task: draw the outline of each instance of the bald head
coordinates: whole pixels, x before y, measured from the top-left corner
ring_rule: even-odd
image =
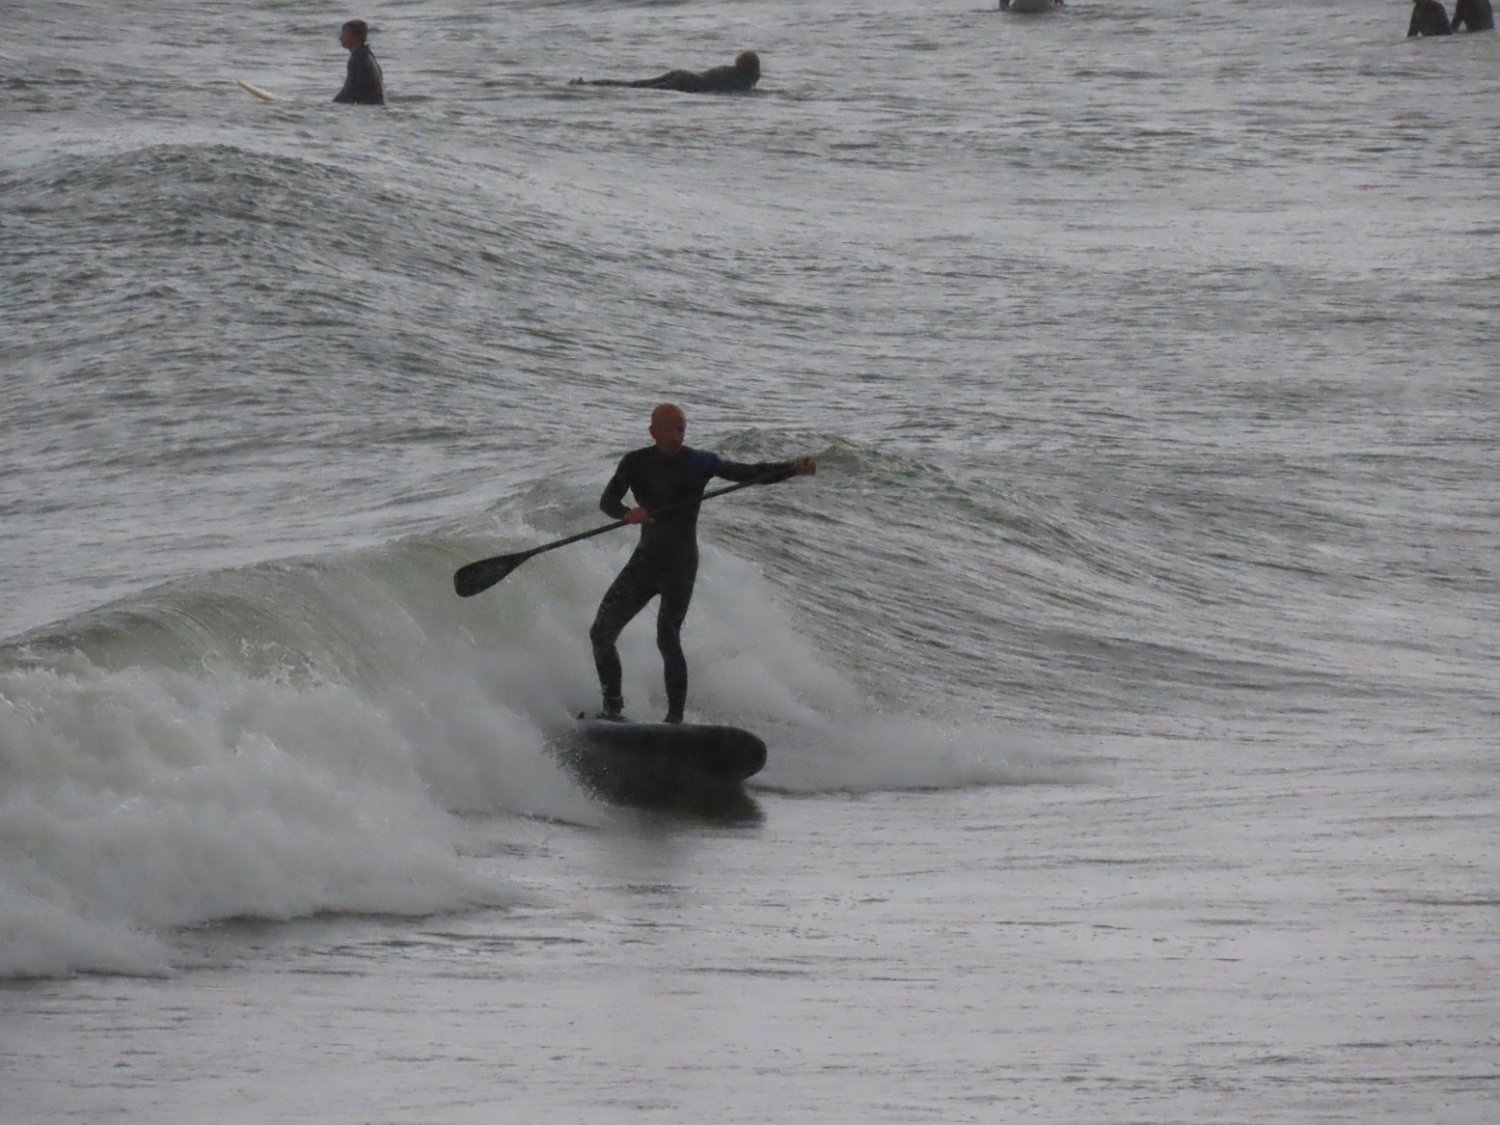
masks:
[[[679,425],[685,425],[685,416],[682,410],[675,404],[665,402],[658,405],[652,410],[651,423],[654,427],[659,424],[672,423]]]
[[[675,455],[682,447],[685,437],[685,415],[679,407],[671,403],[662,403],[653,408],[649,431],[659,452],[668,456]]]

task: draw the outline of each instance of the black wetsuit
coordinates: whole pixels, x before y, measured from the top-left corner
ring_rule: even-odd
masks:
[[[741,93],[750,91],[758,80],[750,78],[733,65],[726,65],[699,72],[674,70],[654,78],[631,81],[622,81],[605,79],[590,81],[589,85],[660,89],[691,93]]]
[[[660,595],[656,641],[663,657],[669,716],[680,720],[687,695],[687,668],[679,635],[692,596],[698,562],[696,525],[701,495],[714,476],[739,482],[763,479],[767,484],[794,476],[793,462],[736,463],[709,452],[684,447],[669,457],[652,446],[626,453],[601,496],[599,508],[615,519],[623,519],[628,510],[621,500],[628,489],[638,505],[655,514],[653,522],[642,524],[639,544],[604,596],[589,633],[606,706],[621,700],[622,669],[615,642],[623,629],[654,596]]]
[[[1407,37],[1426,36],[1437,36],[1453,34],[1446,10],[1438,0],[1415,0]]]
[[[1490,0],[1456,0],[1451,26],[1455,33],[1462,24],[1470,31],[1494,30],[1494,18]]]
[[[337,102],[368,105],[384,105],[383,74],[369,46],[365,44],[351,52],[348,60],[345,84],[333,100]]]

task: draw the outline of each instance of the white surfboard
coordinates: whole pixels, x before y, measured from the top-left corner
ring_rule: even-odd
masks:
[[[240,79],[236,79],[237,84],[253,96],[264,102],[272,102],[276,100],[273,95]]]

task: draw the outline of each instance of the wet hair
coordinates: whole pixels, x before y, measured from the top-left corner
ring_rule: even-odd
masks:
[[[738,55],[734,64],[735,69],[751,83],[758,81],[761,72],[760,61],[757,54],[753,51],[745,51]]]
[[[367,23],[361,19],[355,19],[344,22],[343,29],[349,31],[360,44],[366,43],[369,31]]]

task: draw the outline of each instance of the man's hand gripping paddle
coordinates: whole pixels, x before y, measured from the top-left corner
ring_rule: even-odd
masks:
[[[473,597],[501,581],[524,562],[536,555],[625,526],[630,521],[622,519],[606,525],[566,537],[525,551],[483,559],[463,566],[456,571],[453,579],[455,591],[459,597]],[[766,483],[775,478],[771,474],[751,480],[704,492],[696,501],[683,501],[663,506],[651,515],[693,502],[699,502],[727,494],[752,485]]]

